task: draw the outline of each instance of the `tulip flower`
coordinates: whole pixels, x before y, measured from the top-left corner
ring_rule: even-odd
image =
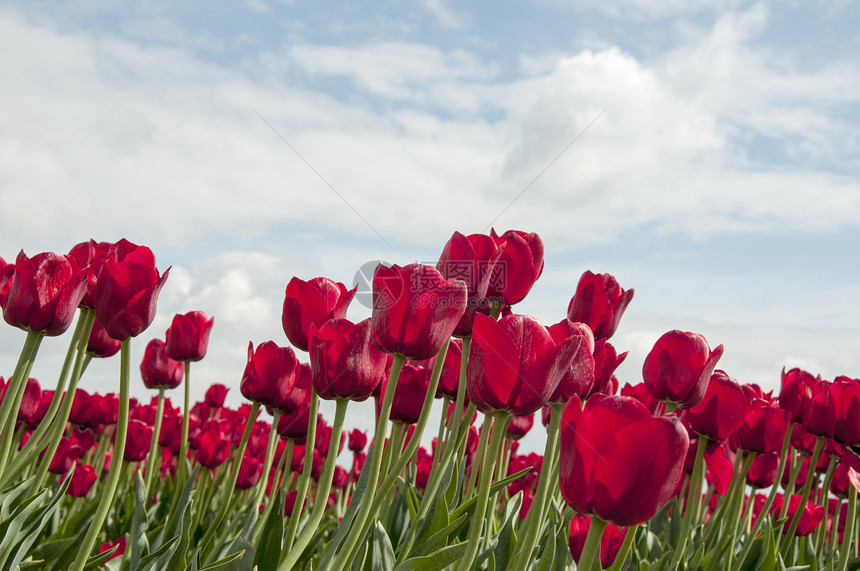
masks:
[[[285,334],[291,343],[300,350],[308,351],[310,329],[312,325],[318,328],[327,320],[344,318],[349,304],[354,297],[357,287],[349,291],[344,284],[322,277],[314,278],[306,282],[294,276],[286,286],[282,315],[282,323]]]
[[[736,432],[737,444],[742,449],[763,454],[779,451],[791,420],[791,415],[789,411],[778,408],[777,404],[756,399],[752,402],[743,422]]]
[[[40,253],[29,259],[22,250],[17,256],[14,273],[6,285],[8,292],[4,295],[3,316],[7,323],[26,331],[38,331],[47,336],[57,336],[66,331],[71,324],[78,306],[86,292],[85,272],[66,256],[49,253]]]
[[[817,378],[811,374],[798,368],[792,369],[786,372],[784,367],[781,376],[781,388],[779,396],[780,407],[791,412],[792,421],[799,422],[803,422],[804,412],[808,407],[813,394],[813,387],[822,380]]]
[[[297,382],[299,371],[299,363],[292,349],[278,346],[272,341],[266,341],[254,349],[253,343],[249,343],[247,364],[240,385],[240,391],[245,398],[259,404],[276,408],[284,401]]]
[[[617,354],[616,350],[606,339],[595,340],[593,355],[594,361],[594,382],[591,389],[586,397],[596,394],[612,394],[613,373],[622,362],[626,359],[628,352]]]
[[[595,395],[586,402],[584,410],[579,398],[572,399],[565,408],[562,418],[559,475],[562,495],[568,505],[579,513],[595,516],[606,522],[621,526],[637,525],[646,522],[673,497],[681,477],[683,465],[689,444],[685,430],[676,417],[653,417],[643,404],[629,397]]]
[[[107,358],[112,356],[120,351],[121,342],[110,337],[98,321],[94,321],[87,344],[87,353],[98,358]]]
[[[852,381],[839,380],[831,383],[822,382],[817,384],[813,389],[813,395],[810,401],[804,417],[806,428],[811,434],[835,439],[839,443],[850,445],[860,444],[860,383]]]
[[[184,366],[182,362],[172,359],[167,355],[165,342],[159,339],[153,339],[146,346],[140,368],[141,375],[144,385],[149,389],[173,389],[180,385],[183,378]]]
[[[724,371],[718,370],[712,374],[703,398],[698,404],[686,410],[685,421],[693,431],[712,440],[724,440],[737,430],[744,421],[750,404],[739,383],[730,377]]]
[[[138,246],[124,239],[118,242],[107,257],[100,269],[93,289],[90,293],[95,306],[95,315],[110,337],[121,341],[139,335],[150,325],[155,316],[158,296],[169,274],[169,268],[161,276],[155,266],[155,258],[151,250],[144,246]]]
[[[577,285],[576,291],[568,306],[568,320],[575,322],[581,322],[587,324],[591,329],[596,339],[610,338],[615,332],[626,308],[632,299],[634,293],[633,289],[626,290],[622,289],[615,278],[609,274],[595,274],[587,270],[581,277]]]
[[[246,454],[243,456],[235,486],[238,489],[246,490],[254,487],[259,481],[262,475],[264,466],[259,460]]]
[[[34,378],[28,378],[25,385],[17,416],[17,420],[21,421],[30,425],[38,423],[38,416],[42,399],[42,391],[39,382]]]
[[[779,464],[779,454],[775,452],[774,453],[757,455],[753,461],[747,474],[746,479],[748,485],[758,488],[766,488],[772,486],[776,481]]]
[[[166,345],[165,350],[169,358],[179,361],[198,361],[202,360],[207,351],[210,332],[214,323],[214,318],[209,318],[201,311],[193,311],[186,314],[178,314],[174,316],[172,323],[166,334]]]
[[[600,541],[600,555],[601,569],[609,568],[614,562],[629,530],[625,527],[621,527],[614,525],[607,525]],[[574,514],[570,524],[569,547],[572,556],[575,562],[579,563],[592,518],[579,514]]]
[[[194,443],[195,455],[195,460],[202,465],[210,469],[215,469],[226,461],[230,454],[231,446],[230,440],[228,439],[221,421],[213,419],[209,419],[203,423]]]
[[[78,464],[75,468],[69,486],[65,493],[75,498],[85,497],[89,492],[99,477],[91,465],[83,464]]]
[[[530,415],[513,417],[507,429],[507,437],[514,440],[519,440],[525,436],[532,428],[534,424],[534,413]]]
[[[544,265],[544,246],[542,241],[536,233],[526,233],[521,231],[511,230],[499,236],[491,228],[491,236],[498,247],[503,249],[494,267],[487,291],[487,297],[499,300],[508,306],[518,303],[524,299],[542,273]]]
[[[348,448],[354,453],[362,452],[367,444],[368,438],[366,433],[358,429],[354,429],[348,433]]]
[[[589,326],[566,319],[547,328],[556,345],[571,337],[579,338],[580,342],[571,365],[564,371],[556,389],[549,399],[549,403],[565,403],[574,396],[584,397],[589,394],[594,385],[595,369],[594,351],[595,347],[594,337]]]
[[[392,421],[408,424],[416,424],[421,414],[423,402],[427,392],[430,379],[430,371],[424,368],[406,364],[402,369],[398,381],[395,386],[390,415]],[[383,380],[383,397],[388,387],[387,380]],[[381,399],[376,402],[381,406]]]
[[[786,534],[790,532],[790,525],[797,511],[801,509],[801,514],[799,518],[799,522],[794,532],[794,536],[801,537],[811,534],[818,526],[822,521],[824,517],[824,505],[818,505],[811,501],[804,502],[802,510],[800,507],[803,498],[798,495],[792,494],[789,500],[787,512],[789,517],[783,526],[783,533]],[[782,510],[781,509],[785,499],[780,493],[774,503],[774,511]]]
[[[153,434],[153,427],[139,420],[133,419],[129,421],[126,439],[126,446],[124,451],[123,460],[130,462],[136,462],[144,460],[148,454]]]
[[[394,265],[389,268],[382,265],[377,266],[373,279],[373,311],[371,321],[374,340],[378,347],[387,353],[399,354],[410,360],[424,360],[435,356],[450,338],[466,307],[467,289],[464,282],[454,279],[445,280],[434,267],[417,264],[411,264],[404,267]]]
[[[309,346],[311,365],[311,376],[314,388],[320,397],[327,400],[342,399],[357,401],[367,400],[382,379],[388,355],[375,346],[372,340],[371,321],[367,319],[356,324],[346,319],[332,319],[320,325],[319,329],[314,325],[310,325]]]
[[[703,335],[676,330],[663,334],[646,357],[643,367],[643,377],[648,388],[656,399],[686,409],[698,404],[702,399],[706,391],[708,383],[716,365],[723,352],[723,346],[719,345],[711,351]]]
[[[456,399],[459,386],[461,362],[462,358],[462,340],[458,339],[453,339],[450,343],[444,360],[440,377],[435,396],[437,398],[446,397],[450,399]],[[432,370],[435,363],[435,357],[427,367]]]
[[[211,408],[222,408],[229,389],[226,385],[216,383],[210,386],[205,393],[204,400],[207,406]]]
[[[490,318],[479,314],[475,319],[470,357],[467,366],[467,395],[480,411],[488,413],[504,410],[516,416],[528,415],[534,413],[547,403],[565,372],[569,369],[580,347],[581,338],[572,336],[556,344],[547,329],[532,317],[513,314],[504,317],[497,322]]]
[[[620,389],[620,395],[623,396],[634,398],[646,406],[651,413],[655,414],[661,403],[655,399],[643,382],[640,382],[635,385],[631,385],[628,383]]]
[[[467,236],[455,231],[451,239],[447,242],[437,264],[436,268],[445,279],[460,279],[466,284],[468,294],[466,311],[453,331],[453,335],[460,337],[470,336],[476,313],[490,314],[491,303],[487,298],[487,292],[493,272],[502,250],[493,237],[483,234],[474,234]]]
[[[76,245],[69,252],[68,257],[74,259],[78,266],[86,271],[86,292],[81,302],[81,306],[89,308],[95,307],[93,294],[98,275],[102,266],[116,247],[116,244],[109,242],[97,242],[91,239],[87,242],[83,242]]]

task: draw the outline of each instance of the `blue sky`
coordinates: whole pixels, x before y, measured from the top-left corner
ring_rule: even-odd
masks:
[[[737,0],[452,2],[443,0],[368,3],[251,1],[226,5],[201,2],[127,4],[93,1],[0,3],[0,225],[0,256],[66,250],[82,240],[130,240],[152,247],[161,267],[173,266],[156,321],[134,346],[138,356],[147,340],[162,335],[174,313],[200,309],[216,317],[209,356],[194,369],[194,396],[216,381],[238,388],[248,340],[287,343],[279,324],[284,287],[290,278],[324,275],[350,284],[358,268],[370,260],[434,262],[452,232],[518,229],[539,232],[547,247],[546,272],[518,310],[552,324],[562,318],[579,276],[585,269],[611,273],[637,293],[613,342],[631,355],[619,371],[622,382],[639,382],[642,359],[658,336],[669,329],[696,331],[727,347],[720,366],[740,380],[776,389],[782,366],[802,366],[825,377],[860,376],[860,255],[860,134],[860,6],[856,1],[750,2]],[[46,386],[53,385],[65,338],[47,341],[33,374]],[[93,390],[112,390],[118,362],[94,363],[82,385]],[[11,372],[24,333],[8,328],[0,330],[2,367]],[[371,408],[354,407],[353,424],[367,424]],[[349,316],[359,320],[370,312],[356,304]]]

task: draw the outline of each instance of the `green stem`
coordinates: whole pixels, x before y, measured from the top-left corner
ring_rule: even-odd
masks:
[[[471,337],[464,337],[462,340],[462,350],[457,394],[454,407],[452,414],[451,435],[457,435],[461,424],[465,419],[462,415],[465,398],[465,393],[467,369],[471,343]]]
[[[228,481],[225,477],[226,486],[223,490],[223,494],[219,501],[221,502],[221,506],[213,521],[209,526],[206,533],[199,543],[200,549],[202,553],[206,552],[208,545],[212,540],[215,533],[230,507],[231,501],[235,487],[236,482],[238,478],[239,468],[246,449],[252,428],[261,407],[260,403],[254,402],[251,409],[243,434],[239,447],[233,460],[231,475]]]
[[[701,500],[700,487],[703,476],[704,466],[704,453],[708,443],[708,438],[704,436],[700,436],[697,443],[696,453],[693,471],[691,475],[686,501],[686,506],[683,517],[681,531],[672,559],[669,566],[670,569],[677,569],[686,552],[686,546],[688,538],[691,532],[691,528],[693,515],[697,513],[699,503]]]
[[[802,453],[796,456],[793,453],[790,460],[791,462],[789,480],[788,485],[785,489],[784,497],[789,498],[793,495],[796,485],[796,480],[799,474],[800,469],[803,464],[803,455]],[[788,507],[788,502],[783,502],[778,519],[786,519]]]
[[[273,479],[268,501],[258,522],[253,539],[253,544],[257,544],[265,524],[272,510],[280,488],[281,477],[284,472],[285,463],[290,461],[292,456],[293,442],[293,437],[287,440],[287,446],[278,463]]]
[[[460,560],[457,571],[466,571],[471,569],[478,551],[484,519],[476,515],[486,513],[495,460],[498,456],[505,436],[504,426],[509,415],[506,411],[500,411],[491,416],[485,413],[484,429],[492,430],[487,456],[481,471],[481,476],[475,512],[476,516],[472,517],[468,537],[468,544],[466,552]]]
[[[252,503],[253,510],[257,510],[264,496],[268,479],[279,437],[277,430],[278,423],[281,413],[278,409],[273,409],[273,420],[270,431],[269,438],[262,476],[258,481],[254,489],[254,499]],[[274,483],[273,485],[272,494],[269,498],[274,498]],[[332,440],[332,442],[339,442],[339,440]]]
[[[627,533],[613,563],[609,568],[608,571],[621,571],[633,544],[635,536],[640,526],[632,526],[627,528]]]
[[[824,437],[820,435],[817,439],[813,454],[810,460],[809,467],[806,480],[801,493],[801,500],[793,516],[788,530],[782,542],[781,547],[783,550],[787,548],[796,531],[801,517],[809,497],[814,479],[816,478],[816,465],[824,444]],[[791,497],[787,496],[783,499],[787,503],[790,501]]]
[[[152,498],[152,485],[154,474],[160,472],[159,453],[158,441],[159,441],[163,418],[165,397],[164,399],[164,388],[160,388],[159,390],[155,421],[146,467],[145,487],[147,502]]]
[[[41,331],[28,331],[13,374],[7,386],[5,397],[0,405],[0,429],[2,433],[0,437],[0,477],[4,473],[5,467],[15,430],[19,408],[25,391],[28,378],[40,344],[44,336]]]
[[[840,457],[831,455],[819,498],[819,505],[823,505],[824,511],[823,523],[828,521],[829,502],[827,501],[829,491],[836,465]],[[826,533],[826,525],[819,525],[816,530],[814,544],[816,547],[816,553],[820,554],[823,550],[824,540]]]
[[[318,483],[313,509],[308,523],[289,551],[286,557],[277,569],[280,571],[287,571],[293,569],[309,543],[318,530],[319,524],[322,520],[327,504],[327,500],[331,487],[339,446],[348,400],[338,399],[336,403],[336,409],[329,448],[324,467],[323,473]]]
[[[304,462],[297,484],[297,494],[288,527],[283,550],[287,551],[291,548],[303,511],[306,496],[310,481],[312,466],[317,424],[317,415],[319,399],[315,391],[312,387],[309,417],[309,422],[306,440]]]
[[[552,481],[552,466],[554,459],[558,453],[561,418],[564,404],[552,404],[550,421],[540,473],[537,491],[528,512],[524,525],[525,535],[518,552],[515,569],[519,571],[525,571],[532,560],[532,551],[536,543],[539,530],[543,522],[547,506],[549,486]]]
[[[854,546],[854,540],[857,510],[857,492],[853,485],[848,485],[848,507],[839,558],[837,567],[838,571],[846,571],[849,557]],[[834,531],[834,544],[838,536],[836,531]]]
[[[121,473],[127,432],[129,409],[130,349],[130,338],[126,338],[121,345],[121,363],[118,419],[116,427],[113,457],[107,480],[103,489],[101,498],[86,535],[79,549],[71,571],[82,571],[91,552],[113,501]]]
[[[484,426],[482,425],[477,448],[481,453],[476,455],[472,463],[471,471],[465,488],[464,501],[470,499],[474,494],[478,473],[482,471],[487,448],[487,443],[489,436],[489,430],[484,430]]]
[[[190,418],[190,375],[191,361],[184,361],[184,402],[183,417],[181,433],[180,449],[178,457],[177,476],[177,488],[181,488],[185,481],[188,475],[187,470],[187,461],[189,428]]]
[[[590,571],[600,550],[600,540],[608,523],[593,515],[590,522],[589,529],[577,568],[586,571]]]

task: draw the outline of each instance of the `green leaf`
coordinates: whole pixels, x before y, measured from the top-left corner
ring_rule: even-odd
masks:
[[[385,530],[377,520],[373,530],[372,555],[371,559],[372,565],[371,567],[372,571],[393,571],[395,564],[395,559],[393,547]]]
[[[469,521],[468,514],[462,514],[459,518],[451,522],[445,527],[429,538],[425,542],[414,549],[411,555],[414,557],[425,555],[433,552],[447,545],[447,540],[449,536],[457,534],[460,529],[464,528]]]
[[[529,467],[492,484],[490,488],[490,497],[513,481],[521,477],[530,471],[533,468]],[[477,494],[462,504],[451,513],[451,519],[457,519],[461,514],[472,512],[477,501]]]
[[[253,559],[249,558],[247,562],[243,564],[243,559],[247,552],[243,550],[232,554],[231,554],[199,570],[200,571],[250,571],[253,567]]]
[[[142,554],[149,552],[149,545],[146,533],[147,527],[146,508],[146,486],[139,470],[137,471],[135,481],[135,501],[133,509],[129,543],[130,551],[128,561],[128,569],[135,570]]]
[[[446,547],[432,554],[426,556],[408,559],[396,567],[394,571],[438,571],[445,568],[460,559],[466,552],[468,545],[467,543],[461,543],[456,545]]]
[[[84,571],[91,571],[100,568],[114,553],[119,548],[119,544],[114,546],[102,553],[92,555],[85,560]]]
[[[258,567],[258,571],[277,571],[281,554],[284,532],[284,496],[283,489],[279,489],[277,494],[273,501],[275,502],[264,524],[259,541],[257,545],[254,563]]]
[[[168,540],[155,551],[141,558],[139,565],[134,571],[162,571],[169,568],[169,561],[180,539],[178,535]]]
[[[501,527],[499,531],[489,542],[490,548],[486,553],[486,557],[492,555],[499,569],[507,569],[510,558],[516,546],[517,541],[514,532],[514,520],[518,518],[523,496],[522,492],[518,492],[507,504]],[[478,560],[479,566],[483,556],[479,555]],[[554,534],[554,529],[551,529],[551,534]]]
[[[426,542],[427,540],[450,523],[448,509],[440,509],[439,503],[447,498],[437,493],[433,498],[425,498],[421,501],[430,501],[427,514],[418,521],[415,525],[417,526],[414,545],[419,546]],[[441,480],[439,489],[448,489],[451,482],[453,470],[453,463],[449,463],[447,468]],[[409,555],[416,552],[416,547]]]

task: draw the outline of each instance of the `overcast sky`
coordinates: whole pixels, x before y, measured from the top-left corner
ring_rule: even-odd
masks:
[[[279,323],[285,286],[291,277],[327,276],[351,285],[365,263],[434,263],[451,234],[514,229],[540,233],[547,248],[545,272],[519,310],[550,324],[561,320],[582,271],[608,272],[637,292],[612,343],[630,356],[618,371],[621,382],[640,382],[642,360],[658,336],[671,329],[694,331],[726,349],[719,366],[739,380],[777,389],[781,367],[800,366],[825,377],[860,376],[860,62],[860,5],[854,0],[755,2],[724,0],[547,0],[457,3],[441,0],[358,3],[283,1],[140,3],[75,0],[68,2],[0,2],[0,256],[11,262],[19,250],[63,252],[79,241],[127,239],[153,248],[160,268],[172,267],[153,326],[133,342],[135,367],[149,338],[162,337],[174,313],[201,310],[216,317],[207,358],[193,367],[192,396],[198,399],[213,381],[232,386],[231,403],[242,402],[238,390],[249,340],[287,342]],[[68,337],[46,339],[32,375],[52,388]],[[90,391],[116,391],[119,360],[94,363],[80,385]],[[0,329],[0,374],[10,376],[25,333],[5,326]],[[347,425],[369,427],[372,408],[354,405]],[[355,302],[348,315],[357,320],[369,316],[369,309]],[[138,382],[132,394],[150,397]]]

